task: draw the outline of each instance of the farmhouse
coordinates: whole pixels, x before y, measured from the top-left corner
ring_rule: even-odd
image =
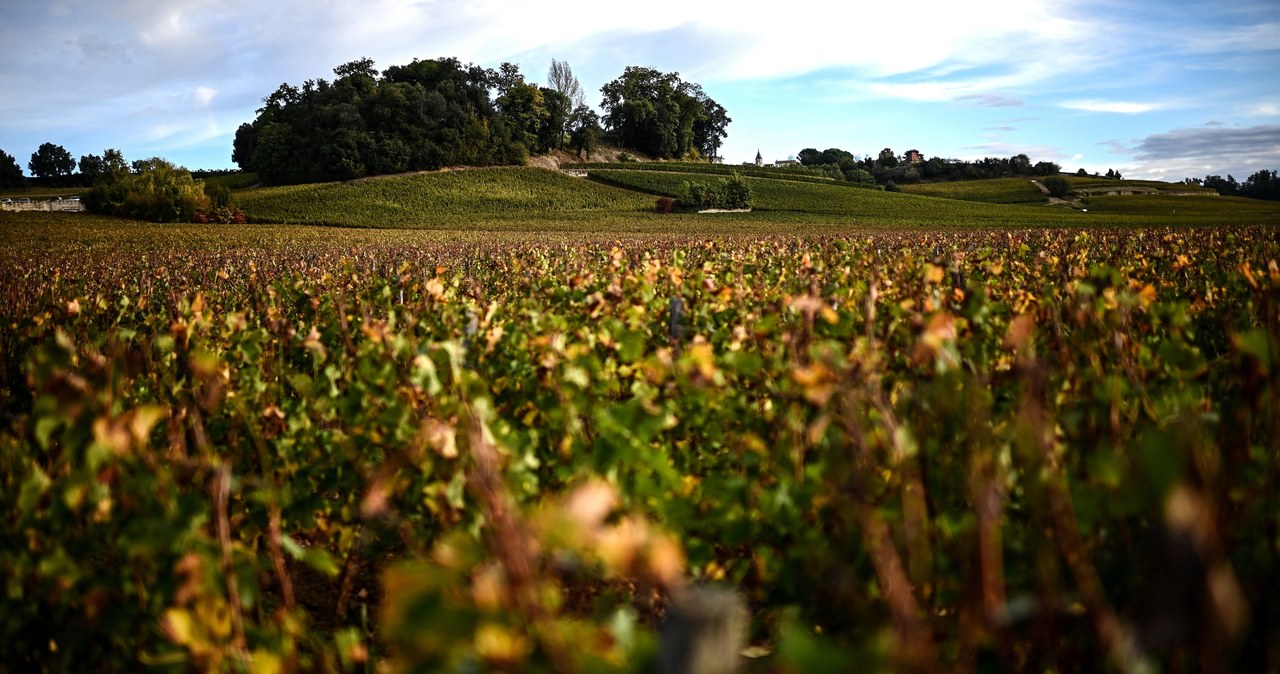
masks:
[[[904,156],[905,163],[916,163],[925,161],[923,155],[918,150],[912,149],[906,152]]]

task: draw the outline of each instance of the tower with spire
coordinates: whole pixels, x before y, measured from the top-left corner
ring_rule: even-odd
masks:
[[[761,153],[758,148],[757,154],[755,158],[755,163],[758,167],[763,165],[763,158]]]

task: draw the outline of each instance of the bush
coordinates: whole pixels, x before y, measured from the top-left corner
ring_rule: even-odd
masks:
[[[1071,192],[1070,182],[1063,177],[1055,175],[1045,178],[1044,185],[1048,190],[1050,195],[1056,198],[1063,199],[1067,198]]]
[[[213,204],[205,193],[203,184],[196,182],[187,170],[162,159],[154,158],[140,162],[140,170],[134,174],[125,175],[117,179],[100,181],[85,198],[85,205],[91,212],[158,222],[195,222],[197,213],[209,210]]]
[[[657,213],[666,214],[674,212],[676,204],[676,200],[669,197],[657,197],[655,208]]]
[[[682,184],[680,191],[679,206],[699,210],[712,209],[749,209],[751,205],[751,188],[736,171],[729,177],[708,185],[704,183],[687,181]]]
[[[899,193],[903,190],[892,180],[890,180],[885,184],[884,191],[891,192]]]

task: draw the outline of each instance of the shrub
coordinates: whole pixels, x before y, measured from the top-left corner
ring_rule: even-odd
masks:
[[[154,158],[140,162],[140,170],[136,173],[122,176],[117,179],[101,181],[86,196],[85,205],[91,212],[158,222],[196,222],[196,214],[211,208],[211,199],[205,194],[203,185],[195,181],[187,170],[162,159]]]
[[[658,197],[656,200],[656,204],[655,208],[657,213],[668,214],[674,212],[676,204],[676,200],[669,197]]]
[[[891,192],[899,193],[903,190],[892,180],[890,180],[885,184],[884,191]]]
[[[710,184],[686,181],[682,184],[679,194],[679,204],[684,207],[701,210],[708,209],[747,209],[751,207],[751,190],[744,178],[735,172],[729,177]]]
[[[1044,184],[1051,196],[1061,199],[1067,198],[1071,192],[1071,187],[1069,181],[1062,177],[1057,175],[1045,178]]]

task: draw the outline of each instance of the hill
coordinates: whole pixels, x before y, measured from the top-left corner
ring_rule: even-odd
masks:
[[[1147,181],[1103,181],[1127,195],[1086,195],[1075,205],[1087,211],[1045,207],[1043,194],[1027,179],[1001,179],[908,185],[902,193],[891,193],[803,174],[683,162],[564,163],[590,176],[587,180],[558,171],[529,167],[512,167],[426,172],[342,182],[289,186],[242,188],[252,178],[229,176],[218,180],[235,188],[238,202],[253,222],[338,225],[351,227],[529,231],[782,232],[795,225],[807,233],[847,231],[849,227],[986,226],[1104,226],[1280,223],[1280,204],[1240,198],[1186,195],[1185,186]],[[675,196],[685,181],[716,181],[737,170],[752,187],[754,212],[746,214],[654,214],[654,196]]]

